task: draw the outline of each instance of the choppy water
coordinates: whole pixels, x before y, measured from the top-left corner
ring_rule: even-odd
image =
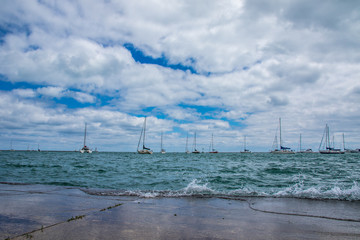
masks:
[[[82,154],[75,152],[5,152],[0,152],[0,182],[54,185],[80,187],[90,194],[109,195],[134,195],[147,197],[166,196],[176,197],[197,195],[237,197],[250,196],[283,197],[350,200],[360,201],[360,154],[326,155],[315,153],[308,154],[278,155],[263,153],[242,154],[238,153],[200,154],[170,153],[163,154],[143,155],[132,153],[104,153]]]

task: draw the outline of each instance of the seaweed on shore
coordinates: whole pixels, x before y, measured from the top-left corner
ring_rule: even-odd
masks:
[[[66,221],[68,222],[80,219],[84,218],[86,215],[79,215],[81,216],[72,217]]]
[[[119,206],[123,204],[121,203],[117,204],[113,206],[110,206],[106,208],[101,209],[100,211],[104,211],[109,210],[111,209]]]

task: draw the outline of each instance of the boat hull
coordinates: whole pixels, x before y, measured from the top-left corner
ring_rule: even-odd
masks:
[[[140,154],[150,154],[154,153],[150,150],[142,149],[144,150],[138,150],[137,152]]]
[[[92,150],[85,150],[81,149],[80,152],[81,153],[92,153]]]
[[[328,150],[320,150],[319,153],[324,154],[343,154],[346,152],[342,151]]]
[[[278,150],[273,150],[275,151],[271,151],[270,153],[275,154],[295,154],[295,152],[294,151],[290,151]]]

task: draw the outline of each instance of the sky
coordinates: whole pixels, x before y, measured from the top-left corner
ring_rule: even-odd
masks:
[[[163,132],[163,146],[169,152],[184,152],[187,136],[191,151],[195,131],[197,136],[197,148],[208,151],[212,133],[214,137],[214,146],[219,152],[230,151],[237,152],[243,150],[245,135],[248,149],[252,151],[271,151],[281,116],[283,145],[299,151],[300,133],[302,137],[302,148],[318,149],[325,126],[329,125],[336,147],[342,147],[343,132],[347,148],[360,148],[360,1],[336,0],[313,1],[309,0],[232,0],[177,0],[99,1],[77,0],[16,0],[8,1],[2,0],[0,11],[0,149],[29,149],[58,150],[78,150],[83,146],[84,128],[87,122],[87,146],[100,151],[136,151],[145,115],[147,119],[146,145],[156,152],[160,151],[161,132]]]

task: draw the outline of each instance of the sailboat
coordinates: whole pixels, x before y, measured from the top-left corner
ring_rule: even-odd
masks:
[[[239,153],[251,153],[251,151],[246,148],[246,136],[244,136],[244,150]]]
[[[14,151],[13,146],[13,141],[11,139],[10,146],[10,151]]]
[[[294,154],[295,152],[290,149],[290,148],[282,146],[282,140],[281,123],[281,118],[279,118],[279,128],[280,144],[280,149],[278,149],[277,144],[277,135],[275,135],[275,138],[274,143],[276,143],[276,147],[275,149],[271,151],[271,153],[280,154]]]
[[[334,146],[334,142],[332,147],[331,145],[330,142],[329,128],[327,124],[326,124],[323,135],[321,142],[319,146],[319,152],[322,154],[344,154],[344,151],[342,151],[339,149],[335,149]]]
[[[186,144],[185,153],[187,153],[187,154],[191,152],[188,150],[188,134],[187,132]]]
[[[300,133],[300,138],[299,143],[300,147],[299,145],[299,153],[313,153],[312,149],[308,148],[310,149],[302,150],[302,143],[301,138],[302,140],[301,135]]]
[[[92,150],[87,147],[86,145],[86,141],[87,127],[87,123],[85,123],[84,139],[84,145],[82,149],[81,148],[80,153],[92,153]]]
[[[212,133],[211,146],[210,144],[210,149],[209,153],[218,153],[218,151],[214,149],[213,139],[213,135]]]
[[[161,151],[159,151],[163,154],[167,153],[166,152],[164,148],[163,147],[163,132],[161,132]]]
[[[345,153],[360,153],[360,149],[354,149],[356,150],[352,149],[348,149],[345,147],[345,143],[344,132],[343,134],[343,145]]]
[[[140,154],[151,154],[154,152],[149,148],[145,147],[145,141],[146,125],[146,118],[145,116],[144,123],[141,133],[139,140],[138,146],[137,148],[137,152]],[[140,146],[141,139],[143,139],[143,144],[142,149],[139,149],[139,144]]]
[[[201,152],[198,150],[197,151],[196,144],[196,133],[195,131],[194,137],[194,141],[193,145],[194,149],[192,152],[193,153],[197,153],[197,154]]]

